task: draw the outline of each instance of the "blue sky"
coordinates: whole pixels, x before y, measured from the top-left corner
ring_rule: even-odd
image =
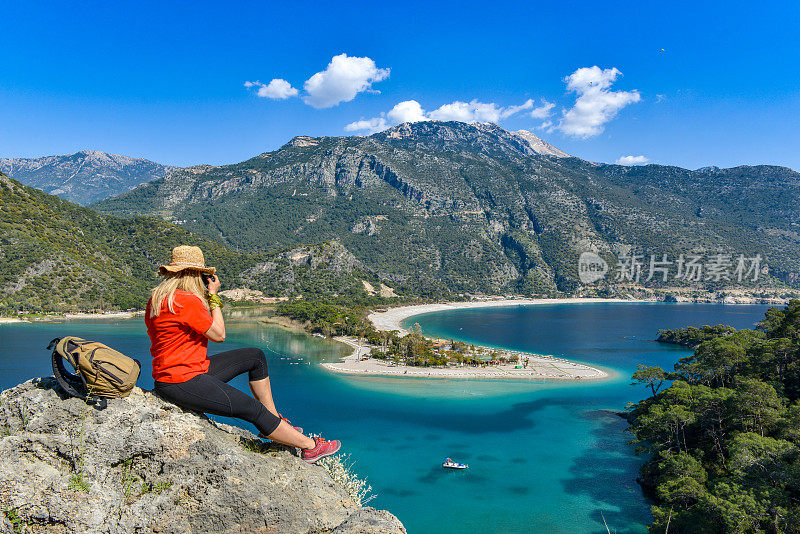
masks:
[[[389,126],[402,117],[428,118],[462,116],[477,120],[496,118],[507,130],[528,129],[567,152],[592,161],[613,162],[624,156],[642,156],[652,162],[694,168],[708,165],[777,164],[800,170],[800,2],[783,2],[460,2],[224,3],[199,0],[192,2],[0,2],[5,21],[0,37],[0,157],[30,157],[94,149],[178,165],[234,163],[277,148],[296,135],[351,135],[370,131],[344,127],[358,121],[372,121],[373,129]],[[287,99],[258,97],[259,85],[243,86],[247,81],[263,83],[263,92]],[[411,103],[403,113],[390,113],[400,102]],[[273,78],[284,81],[265,89]],[[333,57],[344,58],[329,68]],[[317,72],[316,85],[307,83]]]

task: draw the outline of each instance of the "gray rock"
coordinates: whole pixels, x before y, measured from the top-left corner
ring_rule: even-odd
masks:
[[[75,398],[64,398],[52,378],[31,380],[0,394],[0,510],[4,511],[0,532],[13,531],[8,512],[13,512],[30,532],[128,533],[239,532],[406,532],[392,514],[362,507],[324,468],[303,463],[288,447],[267,446],[246,430],[217,423],[165,401],[136,387],[129,398],[110,400],[107,410],[99,411]]]
[[[402,534],[406,533],[406,530],[397,518],[387,511],[379,510],[369,507],[364,507],[354,513],[333,531],[334,534]]]

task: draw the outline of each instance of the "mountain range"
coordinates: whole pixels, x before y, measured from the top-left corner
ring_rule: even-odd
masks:
[[[158,164],[148,160],[93,151],[81,151],[73,154],[32,158],[0,158],[0,171],[24,184],[82,205],[87,204],[128,191],[142,183],[164,177],[176,167]]]
[[[157,215],[238,252],[271,254],[301,244],[335,240],[387,285],[422,296],[449,292],[517,292],[529,294],[572,292],[579,286],[577,266],[580,253],[593,250],[613,266],[622,255],[633,251],[647,257],[697,252],[764,257],[762,282],[792,285],[798,283],[800,242],[800,173],[778,166],[709,167],[695,171],[664,165],[628,166],[597,164],[569,156],[529,132],[509,132],[496,125],[430,121],[400,125],[370,136],[330,137],[297,136],[281,148],[233,165],[188,167],[91,206],[96,210],[118,216]]]
[[[218,268],[218,273],[226,288],[246,288],[274,296],[302,295],[309,298],[319,295],[338,295],[350,302],[371,301],[368,288],[379,288],[381,294],[391,294],[391,289],[381,285],[378,277],[336,241],[291,248],[272,255],[239,253],[156,217],[119,218],[102,214],[22,184],[0,172],[0,315],[20,312],[65,312],[85,310],[143,308],[149,296],[149,290],[158,282],[157,267],[168,261],[170,250],[178,244],[195,244],[203,249],[207,263]]]

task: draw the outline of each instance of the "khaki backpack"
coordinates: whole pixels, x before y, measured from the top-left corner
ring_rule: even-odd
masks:
[[[139,362],[99,342],[86,340],[75,336],[65,336],[51,341],[47,348],[52,350],[52,366],[55,377],[59,384],[69,395],[80,398],[91,404],[96,404],[101,409],[105,408],[109,398],[127,397],[135,385],[140,373],[141,366]],[[64,360],[70,363],[77,374],[68,371],[64,365]]]

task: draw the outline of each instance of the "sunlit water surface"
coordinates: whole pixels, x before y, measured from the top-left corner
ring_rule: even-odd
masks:
[[[647,395],[643,388],[630,386],[630,377],[639,362],[668,368],[688,350],[653,342],[657,329],[723,323],[741,328],[754,326],[767,307],[699,304],[618,304],[614,303],[455,310],[416,316],[410,322],[419,322],[425,334],[514,349],[563,356],[610,370],[611,379],[595,382],[435,380],[358,377],[331,374],[316,363],[335,360],[348,351],[341,345],[243,319],[229,319],[226,344],[211,347],[211,353],[243,346],[258,346],[266,351],[278,409],[308,431],[339,439],[355,461],[354,470],[367,477],[378,497],[369,504],[390,510],[401,519],[411,533],[523,532],[604,533],[603,517],[616,532],[645,532],[650,509],[634,479],[641,460],[633,454],[623,420],[607,410],[619,410]],[[46,345],[53,337],[69,334],[103,341],[144,363],[140,386],[150,388],[149,342],[141,319],[0,325],[0,386],[3,390],[31,377],[51,374]],[[467,471],[444,471],[440,464],[446,455],[471,466]],[[232,383],[247,392],[246,378],[240,377]]]

